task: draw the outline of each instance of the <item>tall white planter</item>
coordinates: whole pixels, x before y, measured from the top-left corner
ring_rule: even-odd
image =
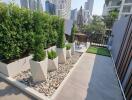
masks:
[[[66,62],[66,48],[57,48],[58,61],[58,63],[63,64]]]
[[[89,48],[90,46],[90,42],[86,42],[86,48]]]
[[[31,71],[34,82],[45,81],[47,77],[47,72],[48,62],[48,58],[45,58],[43,61],[39,62],[31,60],[30,59],[30,63]]]
[[[75,42],[73,43],[71,43],[71,54],[73,55],[75,52]]]
[[[58,69],[58,57],[56,57],[56,58],[52,60],[53,59],[48,59],[48,71],[53,71]]]
[[[17,60],[13,62],[8,64],[1,62],[0,63],[0,73],[1,73],[7,76],[12,77],[16,76],[18,74],[23,71],[28,71],[26,70],[30,69],[30,65],[29,60],[32,59],[32,56],[27,56],[29,57],[22,58]]]
[[[66,58],[71,58],[71,48],[70,50],[66,50]]]

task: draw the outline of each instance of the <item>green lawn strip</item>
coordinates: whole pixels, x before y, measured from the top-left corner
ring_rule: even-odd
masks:
[[[91,46],[92,47],[88,48],[87,53],[91,53],[99,55],[111,57],[109,50],[107,48],[103,47]]]

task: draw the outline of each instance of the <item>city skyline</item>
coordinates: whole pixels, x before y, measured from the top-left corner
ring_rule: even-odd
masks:
[[[102,15],[103,10],[104,0],[95,0],[94,3],[93,11],[93,15]],[[84,8],[84,3],[88,0],[78,0],[76,3],[76,0],[72,0],[71,9],[72,10],[73,9],[77,9],[75,8],[79,9],[82,5]],[[43,8],[45,8],[45,1],[47,0],[41,0],[42,2]],[[8,2],[12,0],[10,0],[3,0],[1,1]]]

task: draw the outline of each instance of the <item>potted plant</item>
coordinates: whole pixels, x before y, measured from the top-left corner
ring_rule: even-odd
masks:
[[[57,52],[58,58],[58,62],[63,64],[64,63],[66,62],[66,49],[64,39],[65,39],[64,30],[64,20],[60,19],[60,24],[58,36],[57,43]]]
[[[46,80],[47,76],[47,70],[48,60],[46,56],[46,53],[43,49],[43,43],[41,42],[42,36],[43,35],[37,35],[35,38],[35,45],[33,59],[30,60],[30,63],[31,71],[33,79],[35,82],[42,81]]]
[[[2,20],[0,22],[0,58],[0,73],[1,73],[7,76],[13,77],[17,75],[18,74],[23,71],[26,71],[31,68],[30,67],[29,59],[33,58],[32,57],[30,54],[32,50],[32,40],[33,33],[30,28],[30,30],[28,30],[28,26],[29,28],[31,24],[30,23],[30,16],[27,16],[27,14],[31,15],[31,11],[24,10],[14,5],[8,4],[10,5],[7,5],[0,3],[0,20],[2,17]],[[29,24],[28,25],[26,24],[25,23],[25,22]]]
[[[36,12],[33,13],[33,17],[34,25],[33,23],[34,27],[34,52],[33,59],[30,60],[30,64],[32,76],[34,81],[37,82],[46,80],[47,76],[47,72],[48,58],[46,56],[46,52],[42,49],[44,49],[44,45],[45,39],[43,32],[42,24],[43,24],[41,20],[42,18],[42,17],[41,13],[36,11]]]
[[[58,69],[58,58],[57,53],[53,50],[49,51],[48,52],[48,71],[53,71]]]
[[[71,31],[71,34],[69,38],[69,43],[71,43],[71,53],[74,54],[75,50],[75,36],[76,28],[74,23]]]
[[[66,47],[66,56],[67,58],[71,58],[71,44],[67,44]]]

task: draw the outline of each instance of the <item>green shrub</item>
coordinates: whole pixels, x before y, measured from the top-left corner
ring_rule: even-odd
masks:
[[[70,50],[71,48],[71,44],[66,44],[66,50]]]
[[[70,37],[69,38],[69,42],[72,43],[75,41],[75,33],[76,29],[75,28],[75,23],[72,28]]]
[[[6,63],[10,63],[8,62],[13,61],[16,59],[29,55],[29,54],[32,49],[33,45],[32,46],[33,38],[33,32],[31,27],[32,25],[32,20],[31,11],[23,9],[22,9],[12,4],[11,4],[8,6],[1,3],[0,4],[0,49],[0,54]]]
[[[45,40],[43,39],[45,39],[44,35],[43,26],[42,28],[43,24],[42,21],[41,21],[43,17],[40,12],[35,12],[33,13],[33,17],[34,31],[34,38],[35,36],[34,41],[34,53],[33,60],[37,61],[41,61],[45,59],[46,55],[44,49],[44,44]]]
[[[60,22],[60,25],[58,35],[57,44],[57,48],[64,48],[65,46],[65,41],[64,28],[64,20],[61,19],[59,22]]]
[[[5,60],[9,63],[19,58],[21,58],[28,55],[33,52],[34,52],[34,59],[37,60],[41,60],[45,57],[40,57],[40,54],[42,54],[42,48],[47,48],[56,44],[61,48],[64,47],[64,24],[63,20],[58,17],[54,16],[51,16],[45,13],[36,11],[34,12],[31,11],[27,9],[17,7],[16,5],[11,4],[7,5],[2,3],[0,3],[0,56]],[[40,49],[40,50],[38,49],[39,47]],[[41,38],[42,36],[42,40]]]
[[[53,59],[57,57],[57,53],[55,51],[51,50],[50,53],[48,50],[48,58],[53,60]]]
[[[41,61],[45,59],[46,55],[46,53],[43,48],[43,41],[42,43],[43,39],[43,36],[41,35],[36,35],[35,38],[34,49],[34,53],[33,60],[36,61]]]

